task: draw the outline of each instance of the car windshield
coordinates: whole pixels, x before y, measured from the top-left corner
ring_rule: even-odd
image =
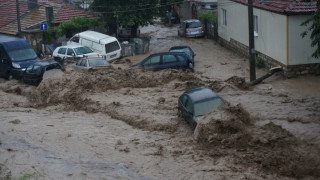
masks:
[[[206,100],[208,101],[201,101],[197,103],[194,104],[194,115],[196,116],[200,116],[208,113],[215,109],[216,109],[221,106],[224,105],[224,101],[221,98],[217,97],[217,98]]]
[[[13,62],[29,60],[36,59],[37,57],[36,53],[35,52],[32,48],[27,48],[29,49],[20,49],[9,51],[8,54],[10,57],[10,58]]]
[[[87,61],[89,62],[89,64],[90,67],[97,66],[105,66],[109,65],[107,61],[104,59],[93,59],[95,60],[91,60]]]
[[[172,52],[183,52],[187,54],[187,55],[191,57],[191,51],[187,48],[183,48],[179,49],[174,49],[169,51]]]
[[[113,41],[115,42],[112,42],[108,44],[105,45],[106,53],[109,53],[120,49],[120,47],[117,41]]]
[[[74,49],[77,55],[81,55],[86,54],[94,52],[93,51],[87,47],[79,47]]]
[[[201,26],[201,22],[197,21],[195,22],[191,22],[186,24],[186,28],[196,28]]]

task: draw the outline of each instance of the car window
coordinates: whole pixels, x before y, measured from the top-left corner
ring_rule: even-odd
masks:
[[[182,55],[177,55],[178,61],[182,62],[186,60],[185,59]]]
[[[192,113],[193,112],[192,103],[191,99],[190,98],[186,96],[187,97],[185,103],[185,107],[188,111]]]
[[[34,64],[33,68],[30,73],[36,74],[40,74],[41,70],[41,66],[35,65]]]
[[[81,64],[82,60],[78,60],[76,64],[78,66]]]
[[[89,60],[89,65],[90,67],[95,66],[107,66],[108,64],[108,62],[104,59],[95,59],[93,60]]]
[[[68,48],[67,53],[67,55],[73,55],[74,51],[72,50],[74,49]]]
[[[163,55],[163,64],[165,64],[175,62],[177,61],[175,56],[173,55]]]
[[[106,53],[109,53],[120,49],[119,43],[116,41],[109,43],[105,45],[105,49]]]
[[[76,43],[79,43],[79,37],[78,36],[74,36],[74,37],[69,40]]]
[[[201,27],[201,22],[197,21],[195,22],[191,22],[186,24],[186,28],[194,28]]]
[[[86,54],[94,52],[93,51],[87,47],[79,47],[74,49],[76,53],[76,55],[81,55]]]
[[[161,64],[160,63],[160,55],[156,55],[158,56],[154,56],[148,59],[143,65],[146,66],[153,66]]]
[[[224,105],[224,101],[221,98],[217,97],[219,98],[211,99],[204,101],[198,102],[194,104],[194,115],[197,116],[206,114],[223,105]]]
[[[58,50],[58,54],[65,54],[66,52],[66,48],[61,48]]]
[[[31,73],[33,68],[33,65],[31,65],[27,67],[26,71],[27,73]]]
[[[81,61],[80,67],[81,66],[86,66],[86,61],[88,60],[84,59]]]
[[[184,104],[184,107],[187,99],[187,96],[184,95],[180,97],[180,100],[183,106]]]

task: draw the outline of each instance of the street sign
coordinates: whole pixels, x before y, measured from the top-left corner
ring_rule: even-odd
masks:
[[[40,30],[43,31],[47,31],[48,27],[47,23],[41,23],[40,26]]]

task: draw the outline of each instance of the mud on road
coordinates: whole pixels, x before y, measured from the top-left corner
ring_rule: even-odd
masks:
[[[0,149],[1,177],[17,178],[28,175],[35,179],[290,179],[301,178],[318,179],[320,175],[320,137],[320,99],[318,93],[308,93],[317,90],[318,86],[310,88],[300,94],[296,94],[293,87],[295,82],[290,83],[290,89],[276,83],[289,81],[278,75],[255,87],[250,87],[248,83],[248,60],[223,48],[208,39],[190,39],[178,38],[174,27],[164,27],[158,25],[145,28],[142,32],[151,37],[150,53],[169,50],[168,42],[173,45],[190,45],[196,53],[196,73],[180,70],[165,70],[156,72],[141,70],[123,71],[124,68],[143,59],[146,55],[126,57],[112,64],[112,68],[84,73],[75,72],[70,64],[65,74],[47,78],[37,87],[31,87],[15,80],[7,81],[0,79],[0,97],[1,101],[0,122]],[[186,89],[202,85],[209,87],[218,93],[228,102],[227,106],[204,117],[194,133],[185,121],[177,116],[177,99]],[[318,83],[320,78],[306,77]],[[266,72],[263,70],[258,70],[258,75]]]

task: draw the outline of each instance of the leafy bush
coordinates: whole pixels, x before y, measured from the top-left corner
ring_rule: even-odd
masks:
[[[258,57],[256,57],[255,62],[256,67],[260,68],[264,67],[264,63],[262,59]]]

